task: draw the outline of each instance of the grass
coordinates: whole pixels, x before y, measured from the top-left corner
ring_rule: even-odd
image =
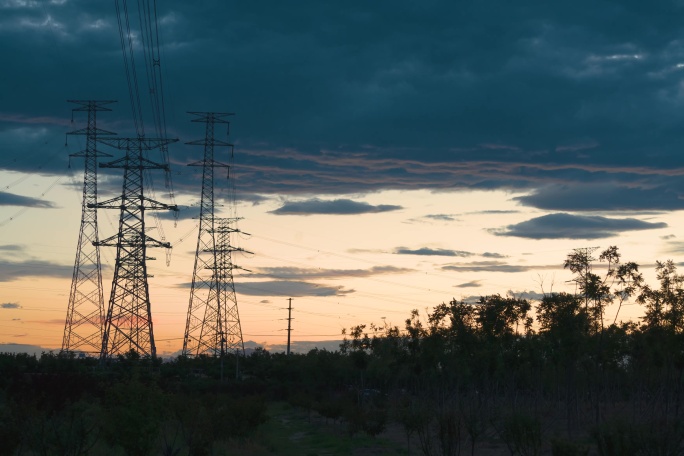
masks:
[[[317,414],[293,407],[284,403],[274,403],[269,408],[269,421],[261,426],[255,435],[247,442],[240,443],[232,442],[226,446],[225,450],[233,452],[239,449],[241,454],[252,456],[280,455],[289,456],[364,456],[369,455],[376,456],[406,454],[406,448],[397,440],[390,437],[387,431],[374,439],[362,433],[350,437],[347,432],[347,425],[342,422],[328,422]]]

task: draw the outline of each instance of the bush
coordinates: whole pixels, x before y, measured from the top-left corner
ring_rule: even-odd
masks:
[[[551,440],[552,454],[554,456],[587,456],[589,453],[589,448],[585,445],[580,444],[566,440],[558,438]]]
[[[536,419],[527,415],[519,414],[509,415],[504,421],[502,429],[500,432],[501,437],[504,441],[513,455],[518,454],[524,456],[536,456],[540,454],[541,450],[541,423]]]

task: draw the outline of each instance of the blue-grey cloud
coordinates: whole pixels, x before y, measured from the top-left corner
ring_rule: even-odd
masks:
[[[506,255],[494,252],[485,252],[481,254],[482,257],[487,258],[499,259],[508,258],[508,255]]]
[[[460,257],[469,257],[475,255],[474,253],[465,251],[447,249],[431,248],[425,247],[416,249],[412,249],[401,247],[394,249],[394,254],[407,255],[441,256]]]
[[[476,261],[476,262],[453,264],[442,266],[441,269],[446,271],[465,272],[498,272],[509,273],[524,272],[536,268],[531,266],[506,264],[508,263],[497,261]]]
[[[546,210],[579,211],[600,211],[651,210],[676,210],[684,208],[684,201],[675,189],[666,187],[647,188],[631,187],[626,185],[618,185],[614,184],[574,185],[554,185],[541,188],[528,195],[512,198],[524,205]]]
[[[296,202],[288,202],[279,208],[269,212],[279,215],[312,215],[316,214],[339,215],[352,215],[393,211],[402,209],[402,206],[392,205],[372,205],[368,203],[355,201],[347,199],[326,200],[314,199]]]
[[[657,229],[667,227],[667,223],[657,222],[647,222],[632,218],[625,218],[619,219],[600,216],[573,215],[565,213],[556,213],[538,217],[496,230],[492,230],[493,235],[519,237],[534,239],[597,239],[611,237],[626,231]]]
[[[412,249],[404,247],[399,247],[393,250],[393,254],[407,255],[430,256],[443,256],[467,258],[474,256],[480,256],[484,258],[502,259],[509,257],[506,255],[493,252],[484,252],[480,254],[472,252],[466,251],[447,249],[423,247],[422,248]]]
[[[180,220],[199,219],[199,207],[192,206],[178,205],[178,211],[172,211],[168,210],[160,211],[155,211],[155,216],[163,220]]]
[[[25,353],[39,357],[40,357],[42,353],[51,353],[51,349],[35,345],[12,343],[2,343],[0,346],[0,353]],[[16,338],[27,336],[26,334],[17,334],[12,336]]]
[[[24,251],[26,247],[22,245],[14,244],[8,244],[6,245],[0,245],[0,251],[11,252],[20,252]]]
[[[386,189],[517,189],[529,193],[520,203],[557,210],[681,208],[684,138],[679,127],[684,121],[680,90],[684,53],[679,46],[681,3],[597,2],[588,0],[551,6],[533,0],[478,2],[467,7],[446,1],[419,5],[409,0],[324,4],[308,1],[286,4],[273,0],[254,3],[211,0],[196,2],[169,0],[158,8],[170,134],[185,141],[204,138],[203,126],[189,121],[186,110],[227,110],[236,112],[231,133],[237,145],[231,175],[241,192],[268,195],[342,195]],[[0,50],[5,90],[0,116],[1,169],[64,174],[76,141],[63,151],[64,132],[83,126],[84,117],[77,114],[74,127],[69,125],[70,107],[54,98],[56,92],[70,98],[98,97],[121,100],[112,111],[99,115],[100,126],[128,136],[133,132],[116,19],[112,4],[99,2],[16,2],[0,3]],[[202,149],[178,143],[170,146],[176,191],[190,196],[199,193],[197,171],[184,165],[201,159]],[[604,199],[567,195],[555,202],[533,190],[549,185],[606,184],[630,188],[626,196],[606,194]],[[225,148],[216,151],[216,160],[231,161]],[[145,113],[148,131],[152,131],[149,108]],[[111,176],[119,176],[114,170],[101,170]],[[216,185],[227,184],[222,174]],[[225,130],[215,131],[224,140]]]
[[[453,216],[454,215],[446,214],[429,214],[424,216],[424,218],[433,220],[444,221],[455,221],[458,219]]]
[[[535,291],[528,290],[518,291],[508,290],[507,293],[508,296],[512,296],[516,298],[530,300],[540,300],[544,297],[544,293],[535,292]]]
[[[314,296],[322,297],[333,296],[343,296],[354,292],[354,289],[346,289],[342,286],[330,286],[302,281],[284,281],[242,282],[236,285],[236,289],[239,294],[258,296],[270,296],[291,297]]]
[[[13,261],[9,261],[0,259],[0,282],[7,282],[27,277],[43,277],[70,278],[73,274],[73,266],[63,265],[41,260]]]
[[[307,353],[314,349],[322,350],[335,351],[339,350],[343,341],[341,339],[337,340],[309,341],[295,341],[290,344],[290,351],[296,353]],[[262,344],[254,344],[264,348],[271,353],[279,353],[286,352],[287,348],[287,344],[272,344],[264,343]],[[334,329],[332,329],[325,334],[326,331],[319,331],[319,334],[314,334],[314,336],[341,336],[341,329],[336,333]]]
[[[265,267],[259,268],[249,277],[265,277],[290,280],[293,279],[309,279],[332,278],[357,277],[369,277],[377,275],[398,274],[413,272],[413,269],[394,267],[396,266],[375,266],[368,269],[335,269],[313,268],[281,267]]]
[[[480,211],[468,212],[467,214],[488,215],[496,215],[509,214],[518,213],[521,211],[513,210],[482,210],[484,211]]]
[[[684,254],[684,241],[678,241],[670,240],[665,244],[664,253],[674,255],[679,255]]]
[[[322,297],[329,296],[343,296],[355,292],[355,289],[347,289],[343,286],[333,286],[315,283],[303,280],[290,280],[287,276],[282,280],[254,281],[241,281],[235,284],[237,294],[254,296],[272,296],[287,297],[316,296]],[[191,288],[191,282],[175,284],[177,288]],[[298,276],[292,275],[293,279],[301,278],[304,276]],[[259,277],[268,277],[268,275],[263,275],[255,274]],[[268,300],[262,300],[261,303],[268,303]]]
[[[35,208],[52,208],[57,207],[51,202],[31,197],[28,197],[14,194],[0,191],[0,206],[19,206]]]
[[[481,287],[482,285],[479,280],[475,280],[463,283],[453,286],[456,288],[474,288]]]
[[[18,309],[22,307],[17,303],[8,302],[6,303],[0,303],[0,309]]]

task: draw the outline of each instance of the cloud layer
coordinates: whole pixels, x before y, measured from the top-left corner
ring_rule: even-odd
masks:
[[[270,212],[277,215],[312,215],[316,214],[337,215],[353,215],[393,211],[401,209],[401,206],[395,205],[373,205],[363,202],[358,202],[347,199],[326,200],[314,199],[295,202],[288,202],[276,210]]]
[[[355,291],[346,289],[342,286],[330,286],[302,281],[264,281],[260,282],[241,282],[236,288],[240,294],[258,296],[278,296],[291,297],[314,296],[322,297],[331,296],[343,296]]]
[[[493,231],[494,234],[501,236],[509,236],[536,239],[598,239],[611,237],[625,231],[646,230],[664,228],[668,225],[661,222],[647,222],[632,218],[611,218],[600,216],[572,215],[565,213],[555,213],[534,218],[514,225],[510,225],[503,229]]]
[[[40,260],[16,261],[9,261],[0,259],[0,282],[8,282],[26,277],[41,277],[70,278],[73,274],[73,266],[68,266]]]
[[[581,1],[566,5],[529,0],[462,5],[441,2],[419,5],[409,0],[326,4],[306,1],[286,5],[270,0],[258,4],[212,0],[197,3],[172,0],[159,7],[170,135],[188,141],[204,137],[202,125],[192,124],[186,110],[236,111],[231,136],[237,144],[232,173],[245,195],[355,194],[385,189],[512,189],[528,192],[521,204],[555,211],[682,209],[684,97],[680,96],[684,56],[681,46],[680,3],[668,1],[646,7],[637,2]],[[66,174],[67,154],[55,154],[69,128],[70,106],[54,98],[119,99],[119,103],[98,118],[102,127],[130,136],[132,123],[114,8],[106,2],[5,2],[0,5],[0,54],[4,62],[3,81],[7,89],[0,114],[0,143],[4,145],[0,169]],[[170,146],[177,192],[197,195],[197,174],[185,164],[198,160],[202,150],[180,143]],[[308,201],[283,205],[276,213],[303,214],[352,214],[395,209]],[[229,160],[228,150],[217,147],[216,160]],[[86,120],[77,114],[74,129]],[[150,130],[150,110],[144,116]],[[225,130],[215,132],[225,140]]]
[[[19,206],[37,208],[53,208],[56,206],[51,202],[31,197],[28,197],[14,194],[0,191],[0,206]]]

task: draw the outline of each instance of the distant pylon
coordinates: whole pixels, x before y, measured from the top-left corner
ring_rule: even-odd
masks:
[[[85,162],[81,220],[77,247],[61,351],[65,353],[74,352],[99,353],[101,348],[104,311],[104,306],[97,218],[97,157],[110,157],[112,156],[97,150],[98,137],[114,136],[114,133],[97,128],[97,111],[112,111],[105,106],[116,102],[112,100],[68,100],[68,102],[80,105],[71,111],[87,111],[87,124],[85,128],[72,131],[67,135],[81,135],[86,137],[86,145],[84,150],[70,155],[70,157],[83,157]]]
[[[204,157],[202,161],[191,163],[187,166],[203,166],[203,174],[200,207],[198,238],[182,354],[186,356],[210,355],[215,356],[223,355],[227,351],[244,352],[244,348],[233,277],[233,269],[243,269],[232,263],[232,252],[245,250],[231,246],[230,234],[240,232],[231,225],[239,219],[235,218],[216,218],[214,212],[214,168],[229,168],[229,165],[214,160],[214,146],[224,146],[230,148],[231,159],[234,145],[214,138],[214,124],[230,124],[225,118],[233,114],[227,113],[203,112],[190,112],[196,117],[192,122],[202,122],[206,124],[204,140],[193,141],[187,144],[204,146]]]
[[[154,338],[146,261],[155,259],[147,256],[147,249],[151,247],[172,248],[168,242],[159,241],[146,234],[145,212],[151,210],[178,210],[176,206],[165,204],[144,196],[144,176],[147,170],[161,169],[166,170],[169,165],[153,162],[145,157],[145,152],[176,141],[175,139],[137,137],[139,138],[100,139],[101,142],[127,152],[123,158],[99,165],[104,168],[124,168],[124,176],[122,196],[97,204],[97,208],[112,209],[120,209],[120,216],[118,233],[98,243],[98,245],[117,247],[116,261],[109,303],[105,319],[100,355],[102,359],[133,351],[142,356],[156,357],[156,348]]]
[[[217,332],[223,343],[221,355],[227,352],[234,352],[244,355],[244,347],[236,295],[233,277],[233,269],[243,269],[232,262],[232,252],[245,250],[231,246],[230,235],[240,231],[232,227],[237,218],[222,218],[216,220],[219,226],[215,229],[217,237],[216,248],[216,263],[213,271],[217,284],[217,297],[216,302],[218,311],[216,316],[217,326]]]

